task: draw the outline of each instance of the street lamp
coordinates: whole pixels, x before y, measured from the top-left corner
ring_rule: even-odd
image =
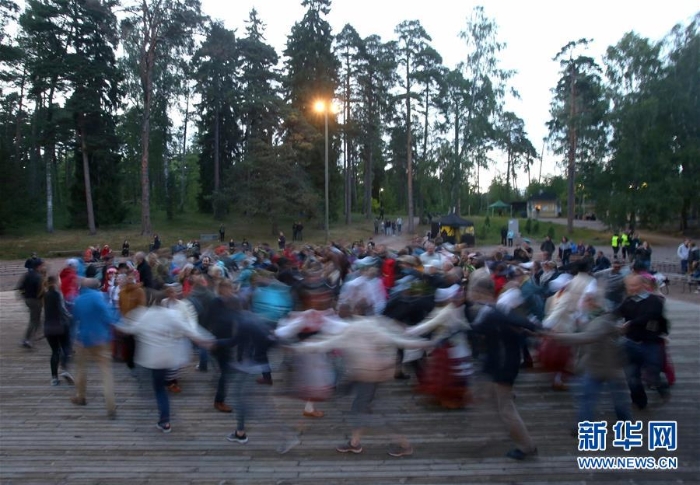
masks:
[[[329,147],[328,124],[328,117],[329,113],[335,114],[338,111],[336,106],[330,101],[317,100],[314,105],[314,109],[316,112],[324,114],[325,128],[325,242],[328,243],[329,237]]]

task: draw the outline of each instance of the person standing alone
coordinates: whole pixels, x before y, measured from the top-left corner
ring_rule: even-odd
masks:
[[[42,301],[44,290],[44,282],[45,266],[40,260],[34,267],[29,269],[22,279],[18,288],[22,295],[29,310],[29,321],[22,345],[24,348],[32,348],[32,340],[39,328],[42,311]]]
[[[681,271],[682,275],[688,273],[688,262],[690,251],[690,239],[685,239],[682,244],[680,244],[677,250],[677,255],[680,260]]]

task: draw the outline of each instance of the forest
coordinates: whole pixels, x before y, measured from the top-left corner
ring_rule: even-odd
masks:
[[[507,46],[498,38],[498,24],[477,6],[455,40],[467,46],[468,54],[457,66],[446,66],[419,20],[406,20],[395,26],[393,38],[361,37],[351,24],[334,33],[327,21],[331,0],[301,0],[305,13],[290,30],[283,53],[267,44],[265,20],[251,9],[244,30],[234,31],[204,14],[199,0],[26,0],[21,8],[14,0],[0,0],[0,233],[8,233],[29,222],[44,222],[48,233],[59,227],[87,229],[91,233],[129,220],[140,225],[141,234],[152,234],[152,212],[164,211],[170,219],[185,211],[212,214],[221,221],[232,216],[265,219],[273,230],[283,219],[300,218],[322,224],[324,212],[326,121],[329,141],[330,219],[350,222],[352,212],[375,218],[380,205],[389,213],[408,214],[407,229],[412,233],[414,216],[430,213],[486,211],[486,200],[520,201],[543,189],[557,192],[571,224],[581,200],[594,204],[596,215],[614,228],[634,224],[647,227],[673,226],[681,232],[698,223],[700,184],[700,12],[656,42],[629,31],[598,60],[586,53],[590,39],[573,39],[551,60],[560,67],[560,79],[552,89],[547,146],[559,159],[563,175],[544,179],[534,176],[541,154],[529,138],[522,117],[505,108],[506,97],[519,95],[512,83],[513,72],[501,66],[499,55]],[[502,167],[487,193],[480,192],[480,172],[497,164]]]

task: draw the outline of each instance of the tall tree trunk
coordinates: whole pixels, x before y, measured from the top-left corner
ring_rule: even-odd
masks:
[[[184,212],[186,189],[186,154],[187,134],[187,130],[189,114],[189,88],[188,86],[186,96],[186,106],[184,119],[181,162],[181,185],[180,196],[179,211]]]
[[[54,233],[53,206],[53,193],[52,170],[51,163],[49,157],[46,157],[46,202],[47,218],[46,222],[47,224],[46,228],[48,233]]]
[[[509,199],[510,197],[510,188],[511,190],[510,180],[511,170],[513,162],[512,159],[513,156],[511,147],[509,147],[507,153],[507,162],[506,185],[506,195]]]
[[[220,116],[218,103],[215,112],[214,143],[214,189],[213,208],[214,216],[216,219],[221,218],[219,197],[220,179],[220,135],[219,116]]]
[[[152,63],[150,67],[145,68],[149,71],[145,74],[144,89],[144,110],[142,122],[141,135],[142,154],[141,155],[141,235],[150,235],[152,231],[151,225],[150,208],[150,188],[149,165],[150,122],[152,97]]]
[[[410,93],[410,64],[409,59],[407,59],[406,66],[406,99],[407,121],[407,174],[408,222],[407,229],[410,235],[415,233],[413,202],[413,191],[412,148],[411,112]]]
[[[575,103],[576,90],[575,89],[576,73],[572,59],[570,66],[571,74],[570,85],[570,109],[569,132],[568,169],[567,228],[567,234],[572,235],[574,230],[575,190],[575,157],[577,138],[575,123],[576,110]]]
[[[23,151],[22,134],[23,107],[24,93],[26,78],[26,65],[24,66],[20,84],[20,93],[18,101],[18,107],[16,123],[15,148],[15,154],[14,161],[16,172],[18,174],[22,166]]]
[[[456,171],[453,177],[452,186],[453,184],[452,196],[456,198],[454,202],[456,209],[456,214],[461,216],[461,200],[460,179],[462,171],[461,163],[461,159],[459,147],[459,134],[460,124],[459,109],[457,105],[455,107],[454,141],[454,158],[455,156],[454,166]]]
[[[81,128],[79,134],[80,139],[83,165],[83,170],[85,189],[86,207],[87,211],[88,227],[90,235],[96,235],[96,230],[91,185],[89,160],[84,121],[82,118],[81,123]]]
[[[349,134],[350,112],[351,95],[350,84],[350,56],[346,52],[346,67],[345,88],[345,93],[344,136],[344,159],[345,191],[344,189],[345,199],[344,203],[345,207],[345,221],[346,225],[349,225],[351,221],[351,212],[352,208],[351,195],[350,170],[350,161]]]

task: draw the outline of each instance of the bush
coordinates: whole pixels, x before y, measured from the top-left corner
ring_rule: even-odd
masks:
[[[539,225],[539,221],[537,220],[535,220],[533,226],[533,233],[539,235],[540,228]]]
[[[550,221],[550,223],[548,223],[547,235],[554,240],[555,240],[555,230],[553,225]]]
[[[528,218],[525,224],[525,233],[529,235],[532,234],[532,220],[529,218]]]
[[[487,228],[489,228],[491,224],[490,217],[487,215],[484,221],[484,226]]]

